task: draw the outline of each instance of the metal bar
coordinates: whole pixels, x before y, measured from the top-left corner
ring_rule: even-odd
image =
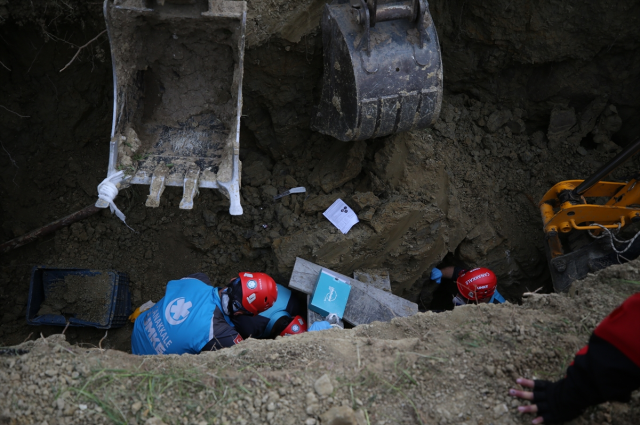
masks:
[[[581,196],[589,190],[593,186],[627,161],[632,156],[640,150],[640,139],[638,139],[631,143],[610,161],[604,165],[595,173],[583,182],[571,192],[573,198],[577,198]]]
[[[376,22],[380,22],[393,20],[400,19],[407,19],[412,20],[413,16],[413,7],[409,4],[401,4],[379,5],[376,11]]]
[[[27,234],[6,242],[0,245],[0,254],[5,253],[9,251],[22,246],[34,240],[81,220],[103,210],[92,204],[74,213],[46,225]]]

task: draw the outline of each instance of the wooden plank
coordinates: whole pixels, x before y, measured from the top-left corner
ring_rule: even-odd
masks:
[[[417,304],[375,288],[351,278],[332,271],[347,282],[351,284],[352,288],[344,315],[343,320],[353,325],[365,324],[375,321],[389,321],[395,317],[402,317],[409,316],[418,312]],[[317,278],[323,267],[297,257],[293,272],[288,287],[310,295],[314,291]]]

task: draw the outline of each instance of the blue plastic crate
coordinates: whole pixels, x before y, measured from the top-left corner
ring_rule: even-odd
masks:
[[[110,277],[112,288],[111,295],[105,298],[105,303],[109,306],[103,320],[99,322],[93,322],[77,319],[75,317],[69,318],[69,326],[92,327],[103,329],[115,328],[120,327],[127,323],[128,318],[132,311],[129,278],[126,273],[110,270],[96,270],[69,268],[55,268],[40,266],[35,266],[32,271],[26,319],[29,325],[50,325],[67,326],[67,319],[62,315],[47,314],[41,316],[37,316],[40,307],[54,284],[62,280],[69,275],[94,276],[106,272]]]

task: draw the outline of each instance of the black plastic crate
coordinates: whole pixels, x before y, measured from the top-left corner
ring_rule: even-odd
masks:
[[[129,316],[132,312],[129,277],[127,273],[110,270],[95,270],[71,268],[54,268],[42,266],[36,266],[32,271],[26,319],[29,325],[49,325],[66,326],[68,320],[69,326],[92,327],[102,329],[117,328],[126,324]],[[103,319],[98,322],[91,322],[71,317],[67,318],[63,315],[48,314],[37,316],[38,311],[54,285],[59,282],[64,280],[65,276],[73,275],[86,276],[94,276],[105,273],[110,276],[111,290],[110,295],[105,298],[105,303],[108,307]]]

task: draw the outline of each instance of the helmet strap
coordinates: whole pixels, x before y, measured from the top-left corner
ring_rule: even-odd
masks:
[[[229,294],[228,308],[231,314],[236,314],[234,313],[240,312],[247,315],[254,315],[244,308],[242,303],[243,293],[241,281],[239,278],[235,279],[226,290]]]

